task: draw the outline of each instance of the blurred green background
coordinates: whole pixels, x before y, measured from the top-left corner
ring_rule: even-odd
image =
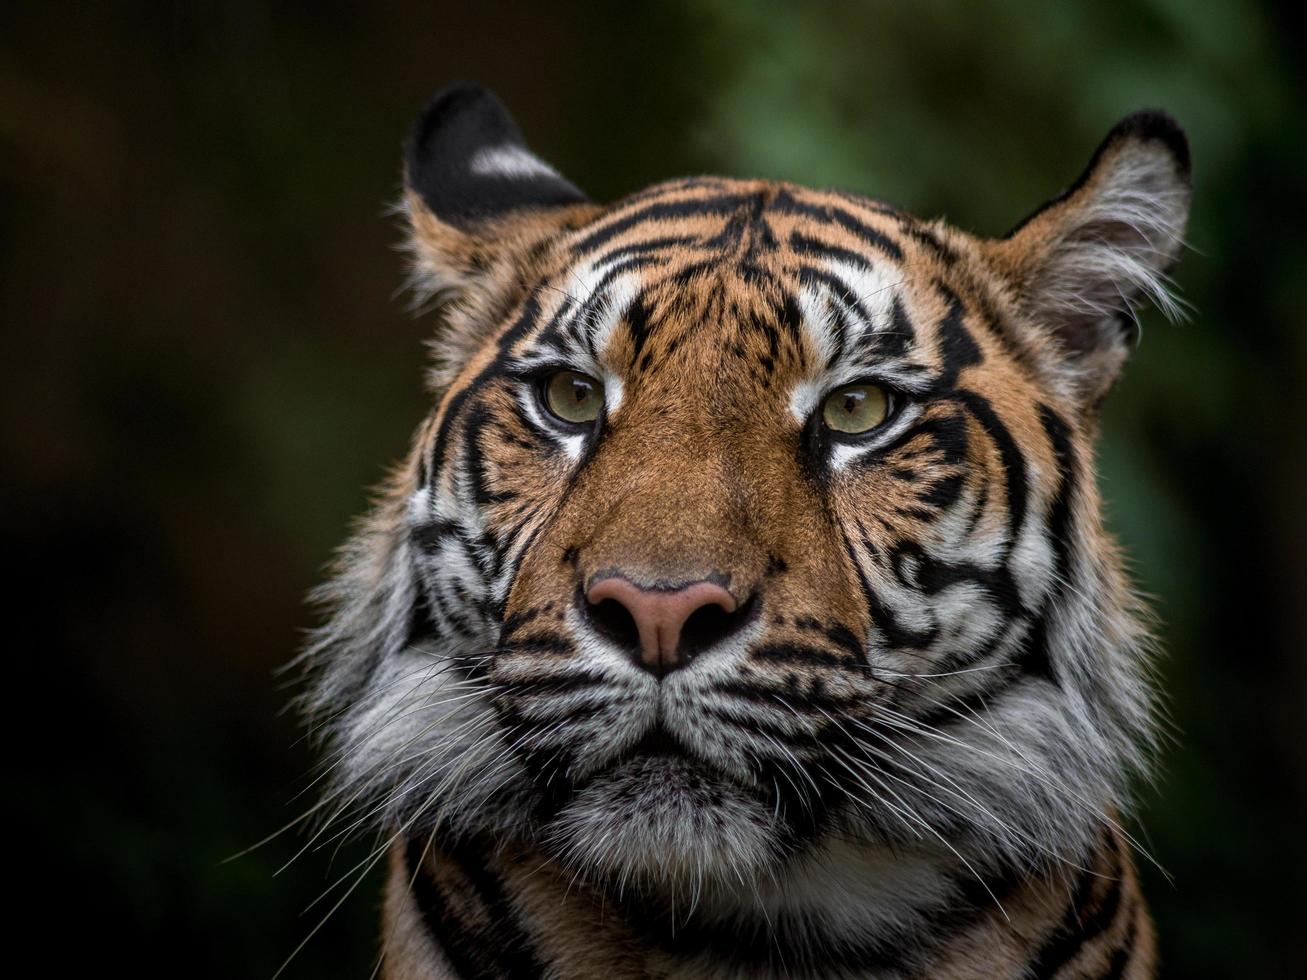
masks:
[[[1074,178],[1112,122],[1137,106],[1166,106],[1189,128],[1196,168],[1192,248],[1176,276],[1195,314],[1179,326],[1146,316],[1142,344],[1108,408],[1100,467],[1111,518],[1166,626],[1163,675],[1175,731],[1157,785],[1143,788],[1138,825],[1170,879],[1144,868],[1170,977],[1301,976],[1307,821],[1307,339],[1300,293],[1307,278],[1307,138],[1304,63],[1288,6],[1172,0],[1069,4],[667,2],[656,4],[218,3],[149,4],[8,3],[0,9],[0,496],[10,596],[8,798],[19,819],[10,891],[34,921],[61,925],[55,964],[131,962],[139,973],[268,977],[318,919],[299,912],[364,852],[314,852],[275,876],[298,842],[282,838],[233,863],[218,863],[299,813],[311,761],[273,670],[291,657],[313,616],[301,599],[428,405],[420,378],[429,323],[404,314],[397,227],[383,212],[398,190],[400,138],[432,90],[461,77],[496,88],[540,152],[600,200],[666,177],[705,170],[841,185],[995,235]],[[287,976],[365,976],[372,965],[378,894],[368,880],[290,966]]]

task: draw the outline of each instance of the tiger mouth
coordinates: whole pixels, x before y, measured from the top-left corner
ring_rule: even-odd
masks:
[[[673,770],[696,777],[704,783],[728,784],[751,794],[757,793],[758,787],[747,780],[695,752],[660,722],[655,722],[638,740],[616,754],[586,781],[591,782],[608,777],[640,772],[654,780]]]
[[[621,752],[610,763],[608,768],[617,768],[635,759],[648,758],[669,757],[694,761],[700,761],[660,723],[655,723],[641,738]]]

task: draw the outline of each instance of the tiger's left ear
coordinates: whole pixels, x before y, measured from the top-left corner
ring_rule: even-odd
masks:
[[[476,339],[466,335],[484,329],[506,294],[531,275],[531,257],[544,241],[589,213],[586,195],[527,149],[518,126],[493,94],[475,85],[457,84],[438,93],[411,127],[405,149],[405,206],[414,261],[414,283],[420,295],[452,302],[454,312],[447,336],[437,341],[437,347],[470,348]],[[457,360],[460,350],[446,350],[445,360]]]
[[[1170,293],[1166,274],[1181,252],[1191,197],[1189,149],[1182,128],[1165,112],[1151,110],[1134,113],[1119,122],[1100,145],[1083,175],[1070,189],[1035,212],[1004,239],[985,243],[984,248],[1013,290],[1020,315],[1039,334],[1052,339],[1054,371],[1074,399],[1091,412],[1114,383],[1137,334],[1135,308],[1149,300],[1172,318],[1180,308]]]

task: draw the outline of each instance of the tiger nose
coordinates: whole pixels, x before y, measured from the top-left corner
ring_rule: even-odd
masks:
[[[668,588],[643,588],[622,577],[611,576],[593,583],[586,594],[592,621],[611,639],[630,650],[636,663],[660,678],[686,664],[696,652],[734,631],[738,605],[733,595],[721,585],[704,580]]]

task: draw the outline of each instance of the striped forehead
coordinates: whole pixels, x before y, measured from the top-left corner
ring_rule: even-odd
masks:
[[[703,180],[664,185],[627,200],[573,235],[566,248],[570,262],[547,291],[551,311],[534,340],[536,360],[565,360],[579,368],[600,369],[603,355],[617,328],[656,289],[689,301],[728,289],[739,302],[760,309],[770,305],[778,318],[788,315],[785,306],[795,307],[806,344],[805,358],[813,372],[848,372],[908,351],[898,288],[903,281],[903,250],[894,237],[909,217],[875,202],[772,184]],[[667,329],[663,322],[641,322],[641,330]],[[702,334],[708,344],[717,339],[711,330]],[[746,324],[721,324],[735,331]]]

